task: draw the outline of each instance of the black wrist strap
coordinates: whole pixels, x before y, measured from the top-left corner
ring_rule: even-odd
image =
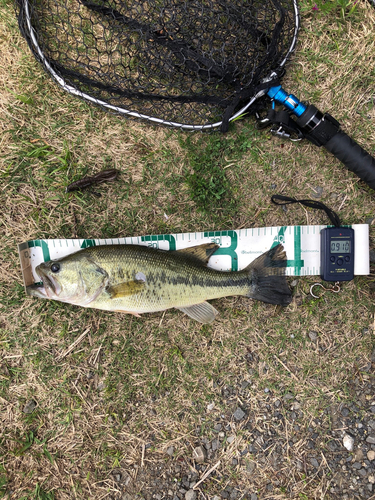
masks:
[[[277,205],[284,205],[288,204],[299,203],[308,207],[315,209],[319,209],[324,210],[332,223],[336,227],[341,227],[341,222],[339,216],[332,210],[322,203],[321,202],[307,199],[303,200],[298,200],[294,198],[286,196],[280,195],[274,195],[270,198],[272,202]]]

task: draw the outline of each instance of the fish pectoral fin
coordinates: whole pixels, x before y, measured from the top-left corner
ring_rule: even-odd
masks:
[[[218,312],[212,305],[207,302],[200,303],[190,306],[183,308],[176,308],[178,309],[186,314],[193,319],[199,322],[204,324],[213,322],[217,316]]]
[[[142,291],[146,285],[145,281],[135,280],[124,282],[113,286],[109,286],[106,291],[107,291],[112,299],[124,297],[133,295],[138,293]]]
[[[188,248],[181,249],[176,251],[176,252],[194,257],[206,264],[207,264],[209,259],[213,254],[219,247],[219,245],[212,243],[204,244]]]

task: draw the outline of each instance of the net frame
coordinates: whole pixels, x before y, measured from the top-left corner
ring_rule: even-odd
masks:
[[[27,36],[27,40],[35,56],[42,64],[45,69],[62,89],[71,95],[82,99],[88,102],[99,106],[108,111],[116,113],[124,116],[148,121],[155,124],[179,128],[185,130],[200,131],[223,128],[223,120],[210,123],[200,124],[196,124],[167,120],[112,104],[89,94],[68,83],[63,77],[56,72],[48,60],[38,42],[38,37],[32,23],[30,0],[18,0],[18,4],[22,7],[25,23],[21,31]],[[235,120],[242,115],[249,111],[255,102],[266,95],[268,89],[267,85],[271,86],[273,81],[277,81],[278,77],[283,71],[287,62],[294,51],[296,47],[298,34],[300,26],[300,21],[297,0],[291,0],[294,18],[294,30],[290,45],[281,63],[270,71],[269,76],[260,82],[262,88],[255,93],[241,108],[236,111],[228,118],[228,122]]]

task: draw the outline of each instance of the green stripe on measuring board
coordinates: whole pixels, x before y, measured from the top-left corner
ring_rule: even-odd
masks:
[[[136,244],[150,246],[154,248],[172,251],[211,242],[216,243],[219,247],[209,261],[209,266],[219,270],[227,271],[231,270],[236,271],[243,269],[257,257],[271,248],[282,243],[287,254],[286,275],[293,276],[320,275],[320,230],[328,226],[285,226],[188,233],[152,235],[107,239],[74,239],[32,240],[19,245],[19,251],[24,280],[26,284],[30,284],[36,266],[43,261],[58,259],[82,249],[97,245]],[[369,275],[369,226],[365,224],[355,224],[351,226],[355,232],[355,275]]]

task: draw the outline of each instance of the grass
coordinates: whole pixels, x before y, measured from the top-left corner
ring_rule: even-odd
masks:
[[[198,500],[214,497],[230,486],[247,493],[258,492],[259,498],[336,498],[329,493],[329,468],[323,465],[316,475],[308,463],[311,428],[318,429],[317,452],[329,457],[329,444],[333,439],[341,446],[337,433],[337,409],[352,402],[364,407],[374,398],[368,387],[373,373],[365,370],[372,357],[374,338],[374,277],[358,277],[342,286],[342,292],[315,299],[308,295],[314,276],[296,279],[293,303],[285,310],[240,298],[225,298],[214,303],[221,314],[214,324],[201,326],[175,310],[136,318],[26,298],[22,284],[16,243],[36,238],[109,237],[327,222],[322,214],[296,206],[285,211],[270,204],[271,194],[280,193],[303,198],[313,197],[316,187],[324,187],[321,200],[339,212],[344,223],[364,222],[374,217],[373,192],[328,154],[304,141],[292,144],[255,129],[252,117],[237,121],[227,134],[188,134],[119,118],[64,94],[39,67],[19,34],[11,3],[1,0],[3,32],[0,38],[0,107],[3,119],[0,125],[1,232],[0,333],[0,498],[65,499],[118,498],[127,491],[134,498],[149,498],[157,491],[152,482],[174,477],[165,488],[181,488],[181,478],[197,472],[199,480],[206,466],[220,465],[202,484]],[[283,81],[285,88],[335,116],[350,135],[374,153],[374,11],[364,1],[357,4],[317,3],[317,12],[313,4],[302,4],[302,26],[298,48]],[[64,189],[70,182],[107,168],[120,169],[120,180],[93,188],[102,196],[96,197],[91,190],[66,194]],[[208,457],[203,469],[191,460],[194,447],[218,438],[222,446]],[[72,352],[62,356],[82,332],[87,332]],[[22,411],[31,399],[38,403],[32,414]],[[239,406],[247,415],[239,422],[232,415]],[[370,224],[371,248],[374,244],[374,229]],[[311,340],[309,332],[316,332],[316,341]],[[122,483],[113,478],[120,472]]]

